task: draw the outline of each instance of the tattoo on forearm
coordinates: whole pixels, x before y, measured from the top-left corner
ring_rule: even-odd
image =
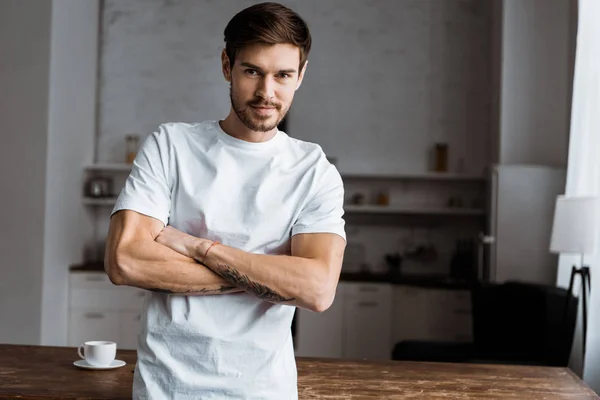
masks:
[[[157,288],[150,288],[147,290],[151,291],[161,293],[171,294],[174,293],[173,291],[165,289]]]
[[[214,289],[202,288],[198,290],[194,290],[190,289],[181,291],[174,291],[166,289],[158,288],[151,288],[147,290],[159,293],[172,294],[184,294],[188,293],[203,294],[212,294],[225,293],[238,288],[232,285],[223,285],[218,288]]]
[[[237,289],[237,287],[235,286],[229,285],[231,286],[222,285],[220,288],[214,289],[203,288],[198,291],[195,291],[195,293],[211,294],[212,293],[222,293]]]
[[[245,275],[240,274],[237,270],[226,264],[217,263],[216,273],[224,279],[237,287],[245,289],[262,299],[269,301],[280,302],[286,302],[295,300],[295,298],[286,298],[264,285],[252,281]]]

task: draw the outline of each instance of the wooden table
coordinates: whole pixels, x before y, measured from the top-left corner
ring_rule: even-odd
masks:
[[[299,399],[475,399],[536,399],[600,399],[580,380],[570,370],[562,368],[438,363],[345,361],[341,360],[299,358],[297,362]],[[80,370],[71,363],[78,358],[75,348],[34,346],[0,345],[0,399],[42,399],[46,400],[65,399],[130,399],[136,353],[132,351],[118,351],[117,358],[126,361],[127,365],[119,369],[103,371]]]

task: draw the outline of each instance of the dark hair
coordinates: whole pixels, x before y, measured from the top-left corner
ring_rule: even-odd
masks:
[[[280,4],[272,2],[266,2],[251,6],[241,11],[232,18],[224,30],[224,39],[226,43],[226,52],[232,69],[236,58],[243,46],[254,43],[277,44],[291,44],[297,46],[300,52],[300,70],[302,69],[307,59],[311,46],[311,36],[306,22],[294,11]]]

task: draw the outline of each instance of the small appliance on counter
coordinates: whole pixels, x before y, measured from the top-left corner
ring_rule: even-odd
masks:
[[[86,187],[85,196],[93,198],[104,198],[113,196],[112,189],[112,182],[110,178],[104,177],[93,177],[88,180]]]

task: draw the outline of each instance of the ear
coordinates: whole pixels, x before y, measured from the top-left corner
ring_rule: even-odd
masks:
[[[308,62],[308,60],[306,60],[304,65],[301,71],[300,72],[298,79],[296,90],[298,90],[301,85],[302,82],[307,68]]]
[[[222,70],[224,77],[227,82],[231,82],[231,67],[228,55],[227,54],[225,49],[223,49],[221,56],[222,66]]]

